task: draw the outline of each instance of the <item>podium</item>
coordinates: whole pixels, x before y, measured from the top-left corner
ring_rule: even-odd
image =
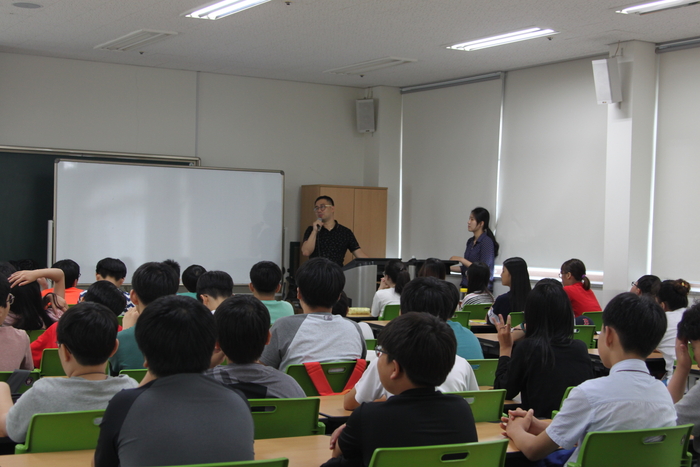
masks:
[[[352,301],[352,307],[363,307],[370,308],[377,288],[378,275],[382,274],[387,262],[397,258],[357,258],[342,267],[345,276],[346,282],[344,290],[346,294]]]

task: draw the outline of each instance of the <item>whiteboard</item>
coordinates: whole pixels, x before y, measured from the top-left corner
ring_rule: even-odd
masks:
[[[54,259],[74,259],[81,267],[81,284],[94,282],[95,266],[100,259],[110,257],[122,259],[128,268],[125,283],[131,283],[132,272],[144,262],[176,259],[183,269],[192,264],[200,264],[208,270],[222,270],[228,272],[236,283],[248,283],[250,267],[259,261],[268,260],[282,266],[284,173],[280,171],[256,171],[195,167],[182,167],[57,160],[55,166],[54,227]]]

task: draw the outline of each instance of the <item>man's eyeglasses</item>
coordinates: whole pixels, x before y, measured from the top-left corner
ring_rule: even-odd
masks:
[[[385,354],[388,356],[390,355],[383,349],[381,345],[376,345],[375,348],[375,353],[378,359],[381,355],[381,354]]]
[[[333,205],[317,205],[319,206],[314,206],[313,210],[315,211],[313,212],[324,211],[325,211],[325,209],[332,206]]]
[[[633,281],[632,283],[631,281],[631,285],[638,288],[637,282]]]

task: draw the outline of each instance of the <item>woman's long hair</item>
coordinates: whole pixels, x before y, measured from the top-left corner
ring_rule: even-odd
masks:
[[[541,363],[543,368],[554,365],[554,354],[551,345],[567,345],[572,339],[574,324],[574,317],[570,300],[559,281],[547,278],[538,282],[527,297],[524,312],[524,318],[526,326],[526,338],[532,339],[541,356]]]
[[[16,315],[17,320],[12,326],[16,328],[26,330],[33,330],[46,328],[50,326],[53,322],[44,308],[39,285],[35,281],[26,285],[12,287],[11,292],[15,298],[14,302],[11,306],[11,312]]]
[[[513,257],[504,261],[503,267],[507,269],[511,277],[510,294],[510,302],[511,312],[520,312],[524,310],[527,297],[531,290],[531,286],[526,261],[519,257]]]

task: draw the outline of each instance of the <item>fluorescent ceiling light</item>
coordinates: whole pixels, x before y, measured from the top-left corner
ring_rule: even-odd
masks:
[[[617,13],[626,14],[637,14],[641,15],[659,11],[693,5],[698,3],[698,0],[657,0],[659,1],[650,2],[629,7],[617,11]]]
[[[354,75],[364,74],[368,72],[417,61],[414,59],[408,59],[392,57],[386,57],[384,58],[376,59],[347,66],[324,71],[324,73]]]
[[[199,8],[191,12],[183,14],[187,17],[215,20],[225,17],[270,1],[271,0],[223,0],[218,2]]]
[[[521,41],[558,34],[559,32],[550,29],[531,28],[522,30],[463,43],[456,44],[446,48],[450,49],[468,51],[472,51]]]
[[[151,30],[147,30],[138,30],[111,41],[95,46],[94,49],[100,49],[116,51],[127,51],[147,46],[173,35],[177,35],[177,32]]]

